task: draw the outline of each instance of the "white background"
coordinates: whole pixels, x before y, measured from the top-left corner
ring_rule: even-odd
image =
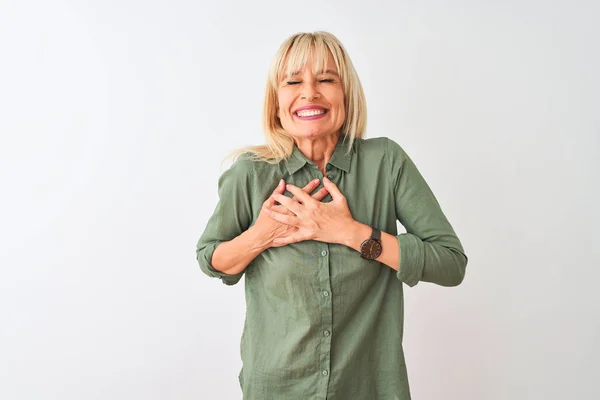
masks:
[[[229,288],[201,273],[195,259],[195,244],[217,201],[217,182],[225,155],[239,146],[263,143],[260,120],[264,84],[269,64],[279,44],[294,32],[324,29],[336,34],[348,49],[365,89],[369,108],[368,137],[387,136],[401,144],[420,168],[461,239],[469,257],[466,280],[457,288],[444,288],[425,283],[406,289],[405,347],[413,399],[426,399],[600,399],[600,301],[599,188],[600,184],[599,3],[592,1],[341,1],[337,2],[225,1],[2,1],[0,12],[0,399],[238,399],[239,343],[244,317],[243,283]]]

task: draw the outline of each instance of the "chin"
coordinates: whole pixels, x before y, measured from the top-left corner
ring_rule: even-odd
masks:
[[[318,129],[312,129],[310,130],[297,131],[293,133],[292,132],[292,136],[299,138],[318,138],[330,136],[334,136],[336,134],[333,132],[328,132]]]

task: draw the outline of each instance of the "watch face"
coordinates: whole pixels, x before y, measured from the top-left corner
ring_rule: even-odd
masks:
[[[361,254],[364,258],[372,260],[377,258],[381,254],[382,250],[381,244],[377,241],[373,239],[369,239],[363,243],[361,247]]]

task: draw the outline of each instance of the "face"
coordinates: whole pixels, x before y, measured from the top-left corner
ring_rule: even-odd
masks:
[[[302,70],[283,77],[279,84],[277,95],[279,105],[277,114],[280,119],[283,128],[296,139],[307,139],[318,138],[338,134],[345,120],[344,91],[333,59],[330,54],[326,70],[314,75],[312,62],[308,62]]]

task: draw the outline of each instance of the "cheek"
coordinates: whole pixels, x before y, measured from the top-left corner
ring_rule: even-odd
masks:
[[[337,99],[336,104],[337,113],[343,118],[345,117],[345,104],[344,99],[343,97],[339,97],[341,98]]]
[[[339,90],[340,91],[336,90],[332,95],[331,97],[332,101],[335,105],[335,107],[338,111],[339,112],[343,112],[345,107],[345,97],[343,91]]]
[[[290,115],[289,110],[284,106],[280,106],[277,112],[279,118],[288,118]]]
[[[284,115],[288,112],[290,105],[290,96],[284,92],[280,92],[278,95],[278,112],[279,112]]]
[[[280,123],[285,125],[289,123],[292,119],[292,115],[290,113],[288,104],[283,103],[280,103],[277,109],[277,116],[280,122]]]

